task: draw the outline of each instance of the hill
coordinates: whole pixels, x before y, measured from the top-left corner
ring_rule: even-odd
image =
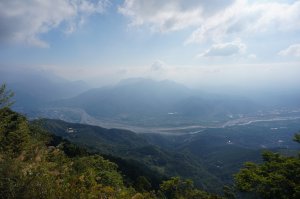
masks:
[[[247,99],[240,97],[232,97],[220,95],[214,95],[190,89],[180,84],[167,80],[159,81],[137,78],[139,79],[132,79],[124,80],[114,86],[88,90],[75,97],[63,100],[57,101],[50,106],[58,108],[56,110],[63,107],[79,108],[85,111],[90,115],[98,119],[113,121],[113,122],[131,125],[151,127],[156,126],[168,126],[192,124],[199,120],[210,121],[218,119],[224,120],[229,119],[228,115],[239,114],[248,114],[256,111],[262,107]]]
[[[146,169],[158,174],[155,178],[162,176],[169,177],[178,175],[184,178],[190,178],[195,181],[195,185],[207,190],[220,192],[223,183],[215,176],[207,171],[204,167],[200,159],[195,158],[191,155],[178,151],[166,150],[156,145],[151,144],[144,138],[142,134],[137,134],[130,131],[118,129],[107,129],[95,126],[80,124],[69,123],[57,120],[44,119],[36,122],[41,124],[46,129],[62,137],[82,146],[84,146],[93,152],[97,152],[105,155],[117,157],[127,160],[138,162]],[[201,178],[196,177],[201,175]]]
[[[6,199],[15,198],[117,198],[121,199],[138,198],[197,198],[219,198],[200,190],[194,188],[191,181],[174,178],[161,183],[157,190],[152,190],[152,185],[145,176],[139,176],[133,183],[136,189],[125,185],[123,176],[117,169],[117,165],[105,159],[101,155],[88,153],[85,149],[72,144],[56,136],[51,135],[34,124],[29,124],[25,117],[5,107],[0,109],[0,190],[0,198]],[[181,187],[180,191],[172,187]],[[0,105],[2,106],[2,100]]]
[[[13,89],[16,94],[15,99],[16,102],[14,106],[14,110],[20,111],[24,113],[29,114],[38,110],[42,107],[45,107],[47,103],[56,100],[73,97],[89,89],[89,86],[85,82],[81,81],[70,81],[54,74],[48,71],[30,69],[24,70],[20,69],[10,70],[0,69],[0,78],[2,82],[7,82],[9,88]]]
[[[264,150],[282,151],[285,153],[292,153],[300,147],[289,139],[294,135],[292,134],[300,128],[299,120],[259,122],[243,126],[230,126],[225,128],[207,129],[191,134],[175,135],[169,134],[165,135],[157,134],[137,134],[130,131],[119,129],[107,129],[89,125],[69,123],[57,120],[44,119],[40,122],[46,129],[71,141],[89,148],[89,150],[131,161],[139,162],[144,169],[168,178],[177,175],[186,178],[192,178],[196,186],[214,192],[220,192],[223,185],[233,183],[232,179],[232,175],[238,171],[246,161],[262,162],[260,154]],[[72,132],[68,132],[70,127]]]
[[[291,133],[299,129],[299,119],[295,118],[287,121],[278,120],[250,122],[244,125],[237,125],[220,128],[209,128],[196,132],[180,135],[138,134],[127,130],[117,129],[109,129],[93,126],[46,119],[33,121],[29,123],[25,117],[9,109],[11,93],[6,91],[4,84],[0,90],[0,198],[124,198],[196,198],[221,198],[195,188],[192,181],[183,178],[194,178],[197,187],[221,193],[220,189],[223,185],[233,183],[229,176],[238,171],[243,161],[257,161],[259,152],[258,147],[270,149],[277,152],[263,152],[263,162],[259,164],[248,162],[235,176],[236,189],[225,186],[224,193],[228,198],[232,198],[235,190],[240,198],[258,196],[265,198],[274,198],[274,196],[281,198],[298,198],[299,177],[297,177],[299,168],[299,158],[296,153],[300,146],[287,141],[287,137],[291,137]],[[299,143],[300,135],[296,134],[294,139]],[[182,177],[170,177],[178,174]],[[49,134],[49,130],[57,135]],[[245,195],[239,191],[250,193]],[[270,186],[274,188],[268,190]]]

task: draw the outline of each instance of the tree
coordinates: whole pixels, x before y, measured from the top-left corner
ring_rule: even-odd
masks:
[[[295,134],[295,135],[293,140],[299,143],[300,143],[300,133],[299,133]]]
[[[14,95],[14,93],[10,90],[7,91],[6,88],[6,84],[2,84],[0,87],[0,109],[7,107],[9,107],[15,103],[11,101],[11,99]]]
[[[250,193],[257,197],[268,199],[276,198],[277,199],[293,199],[300,198],[300,157],[288,157],[275,153],[267,151],[262,154],[264,162],[261,164],[257,164],[250,162],[245,163],[244,167],[235,175],[235,183],[237,188],[241,191]],[[294,140],[299,142],[300,134],[296,134]]]
[[[165,194],[166,198],[175,199],[221,199],[222,197],[215,195],[210,194],[204,191],[194,188],[193,181],[188,179],[189,180],[183,180],[178,177],[174,177],[169,180],[163,182],[160,186],[161,190]]]
[[[122,176],[117,170],[117,165],[104,159],[101,155],[92,155],[77,147],[62,141],[55,146],[48,144],[53,142],[50,135],[36,125],[33,125],[28,122],[27,118],[13,111],[9,108],[11,105],[10,99],[13,95],[11,91],[6,91],[5,85],[2,85],[0,89],[0,167],[0,199],[13,198],[102,198],[131,198],[137,191],[124,186]]]
[[[140,192],[150,191],[151,189],[151,184],[146,177],[142,176],[140,176],[136,179],[135,188],[136,190]]]

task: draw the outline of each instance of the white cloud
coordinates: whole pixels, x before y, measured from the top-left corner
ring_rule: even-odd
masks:
[[[237,0],[232,6],[224,10],[209,18],[196,30],[192,34],[186,41],[188,43],[200,43],[208,40],[219,41],[229,37],[233,37],[236,35],[247,37],[268,32],[288,31],[295,30],[300,30],[300,0],[291,4],[258,1],[251,3],[245,0]]]
[[[281,50],[278,54],[281,56],[291,56],[300,57],[300,44],[295,44],[291,45],[287,48],[283,50]]]
[[[193,31],[185,43],[199,43],[207,41],[219,42],[234,38],[238,33],[239,37],[253,35],[268,32],[288,31],[295,30],[300,30],[300,1],[287,2],[281,1],[270,1],[230,0],[222,1],[212,0],[210,1],[206,0],[202,1],[192,0],[167,0],[163,1],[155,0],[125,0],[124,4],[119,7],[119,12],[129,18],[131,26],[144,26],[148,27],[155,32],[168,32],[192,27]]]
[[[198,57],[218,57],[231,56],[245,53],[246,49],[246,45],[239,40],[236,40],[236,41],[225,43],[220,43],[212,45],[213,46],[204,52],[198,55]]]
[[[248,59],[253,60],[257,59],[257,56],[254,54],[249,54],[248,57]]]
[[[0,41],[11,41],[23,43],[40,47],[47,47],[48,43],[40,39],[40,35],[56,28],[61,25],[65,25],[65,32],[70,33],[74,31],[78,26],[82,25],[88,16],[97,13],[103,13],[109,4],[108,0],[97,0],[95,1],[87,0],[14,0],[0,1]]]
[[[155,0],[150,1],[148,0],[125,0],[123,5],[119,7],[119,12],[125,16],[129,17],[131,26],[140,26],[145,25],[149,26],[152,31],[157,32],[165,32],[174,31],[186,28],[192,26],[196,26],[204,22],[205,16],[209,16],[218,11],[229,5],[233,0],[223,0],[225,1],[209,0],[200,1],[194,0],[163,0],[165,1]]]

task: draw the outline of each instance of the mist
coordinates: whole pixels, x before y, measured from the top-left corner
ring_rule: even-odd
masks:
[[[17,92],[20,90],[19,85],[23,86],[22,92],[27,92],[38,98],[44,98],[49,100],[73,97],[89,89],[94,88],[110,87],[118,84],[120,81],[133,78],[138,78],[151,79],[157,81],[169,80],[185,86],[197,94],[201,92],[226,96],[239,97],[243,97],[261,104],[268,105],[290,106],[291,102],[295,106],[300,106],[300,92],[299,88],[300,82],[300,68],[298,63],[266,64],[228,65],[216,66],[218,65],[200,66],[173,66],[160,62],[155,62],[149,66],[115,67],[67,67],[45,66],[21,66],[11,65],[5,66],[1,65],[0,72],[1,83],[7,83],[9,87]],[[47,89],[51,95],[42,96]],[[51,83],[51,90],[49,87]]]
[[[0,71],[0,76],[2,81],[8,83],[25,82],[30,80],[33,85],[38,85],[47,79],[57,83],[66,81],[77,82],[81,81],[85,83],[87,88],[98,88],[106,86],[111,86],[116,84],[122,80],[132,78],[145,78],[159,81],[166,80],[170,80],[184,85],[192,89],[218,94],[235,95],[239,95],[255,99],[273,97],[281,97],[285,96],[299,95],[298,85],[300,85],[300,78],[299,80],[300,69],[297,63],[287,64],[258,64],[248,65],[198,66],[171,66],[160,62],[156,62],[149,66],[125,68],[95,68],[85,67],[77,68],[45,66],[39,67],[9,66],[5,67],[2,65]]]

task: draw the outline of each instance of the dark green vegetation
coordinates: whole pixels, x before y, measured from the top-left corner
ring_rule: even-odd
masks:
[[[1,141],[0,150],[0,194],[1,198],[96,198],[102,194],[103,196],[122,197],[126,198],[135,193],[124,186],[121,175],[116,170],[117,166],[98,155],[82,155],[74,149],[71,156],[65,155],[70,153],[70,148],[66,148],[60,142],[57,146],[49,145],[52,140],[51,136],[34,125],[29,125],[24,117],[6,108],[0,110],[1,126],[0,125],[1,132],[0,137]],[[74,153],[79,154],[74,157]]]
[[[280,198],[299,198],[300,190],[300,155],[296,155],[299,146],[287,140],[293,134],[285,134],[299,127],[298,120],[261,122],[250,125],[212,129],[206,129],[188,134],[172,136],[168,135],[136,134],[130,131],[117,129],[108,129],[87,125],[67,123],[59,120],[39,120],[29,123],[25,117],[11,110],[10,98],[13,94],[2,86],[0,92],[0,198],[148,198],[196,198],[222,198],[218,196],[210,194],[202,190],[223,193],[225,198]],[[258,147],[263,149],[268,148],[276,152],[263,152],[262,164],[247,162],[243,168],[235,175],[235,182],[232,181],[232,175],[238,171],[244,161],[260,161]],[[300,134],[296,134],[294,140],[300,143]],[[192,181],[186,178],[192,178],[195,182],[195,187]],[[48,134],[49,131],[57,135]],[[182,177],[170,177],[178,175]]]
[[[124,185],[124,179],[117,169],[117,165],[96,154],[91,154],[84,149],[70,143],[56,136],[52,136],[34,124],[29,124],[24,117],[4,106],[0,111],[0,116],[1,120],[0,127],[0,192],[1,198],[172,198],[176,199],[183,198],[219,198],[218,196],[214,196],[195,188],[191,180],[182,180],[178,177],[162,182],[157,191],[151,191],[152,187],[151,183],[146,177],[140,176],[133,181],[132,187]],[[265,198],[299,198],[300,172],[300,157],[287,157],[274,153],[268,152],[263,155],[264,163],[260,165],[252,163],[247,163],[243,169],[236,176],[236,185],[239,190],[252,193],[254,198],[258,196]],[[231,189],[227,189],[226,195],[229,198],[235,196]],[[297,135],[294,140],[299,141],[299,135]]]
[[[14,93],[13,92],[9,90],[10,91],[7,91],[6,86],[5,84],[2,84],[0,88],[0,107],[1,109],[5,107],[9,107],[14,104],[13,103],[13,102],[10,101],[10,100],[14,95]]]
[[[296,199],[300,198],[300,152],[297,157],[293,156],[284,156],[277,153],[269,152],[269,151],[262,154],[264,162],[260,165],[250,162],[245,163],[244,167],[235,175],[235,180],[237,188],[241,191],[251,193],[252,198],[260,198],[271,199],[275,198],[282,199]],[[294,140],[300,144],[300,134],[296,134]]]
[[[164,176],[169,177],[177,175],[188,178],[193,178],[197,186],[208,190],[221,191],[222,183],[215,176],[208,172],[206,170],[203,166],[200,159],[193,156],[188,153],[181,152],[177,152],[174,150],[167,150],[162,148],[147,141],[143,135],[124,130],[116,129],[107,129],[99,127],[81,124],[74,124],[56,120],[40,120],[39,122],[44,128],[53,133],[80,145],[83,145],[94,152],[99,152],[103,154],[121,158],[135,162],[139,162],[140,168],[144,168],[144,170],[149,170],[158,176],[152,174],[151,179],[158,179],[159,176]]]
[[[243,163],[248,161],[261,162],[261,151],[268,149],[294,155],[299,146],[291,141],[293,134],[287,132],[296,132],[300,127],[298,120],[286,121],[261,122],[250,125],[242,126],[234,126],[225,128],[213,129],[207,129],[194,134],[177,135],[173,136],[169,135],[151,134],[137,134],[130,131],[115,129],[108,129],[87,125],[69,123],[57,120],[41,120],[41,124],[48,130],[62,137],[80,145],[83,145],[93,151],[119,158],[124,161],[138,163],[139,168],[144,171],[144,176],[158,182],[159,176],[168,177],[180,175],[185,178],[190,178],[194,181],[196,186],[209,191],[221,193],[224,185],[233,183],[232,176],[242,167]],[[70,127],[72,131],[67,131]],[[148,175],[154,173],[158,175]]]
[[[86,150],[48,133],[35,124],[30,124],[25,117],[9,109],[9,102],[10,92],[5,93],[5,87],[1,90],[0,129],[0,198],[103,198],[133,198],[135,199],[150,198],[220,198],[195,188],[190,180],[182,180],[179,178],[174,178],[164,181],[156,190],[152,190],[152,185],[146,177],[140,176],[131,184],[125,185],[124,178],[118,170],[118,166],[99,155],[88,152]]]

